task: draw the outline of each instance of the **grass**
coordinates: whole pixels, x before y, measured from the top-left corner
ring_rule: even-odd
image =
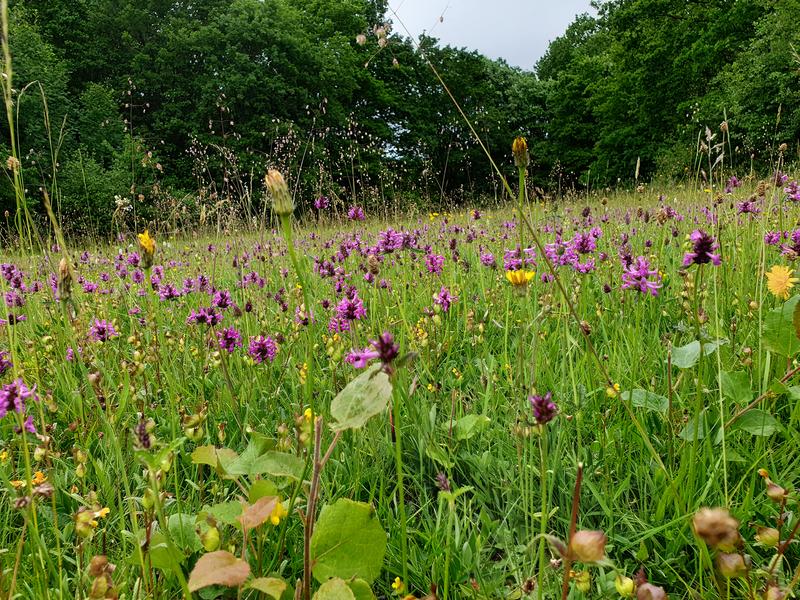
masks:
[[[11,411],[0,422],[0,556],[2,593],[29,598],[87,597],[106,571],[88,571],[91,557],[104,554],[117,569],[107,575],[120,597],[182,597],[196,561],[214,547],[212,527],[219,531],[219,547],[245,559],[254,577],[278,576],[293,586],[303,575],[303,530],[314,466],[312,422],[322,416],[321,455],[332,441],[330,406],[336,394],[360,373],[343,358],[388,330],[404,354],[415,355],[392,374],[393,408],[340,435],[319,477],[319,506],[345,498],[370,504],[389,538],[383,568],[371,587],[379,598],[392,596],[392,580],[406,572],[405,587],[421,597],[435,588],[439,598],[517,598],[540,589],[545,598],[560,597],[563,564],[548,545],[539,571],[542,506],[546,533],[567,539],[578,466],[584,468],[575,527],[607,534],[605,554],[612,562],[573,568],[591,573],[588,592],[579,590],[580,576],[569,581],[570,598],[619,598],[613,579],[640,571],[674,598],[756,598],[771,580],[786,589],[800,560],[794,543],[786,546],[771,576],[765,575],[776,549],[755,543],[756,526],[774,526],[783,508],[782,541],[797,523],[791,493],[783,506],[767,498],[760,468],[786,489],[796,483],[800,410],[797,376],[776,384],[796,363],[797,345],[788,325],[775,334],[769,312],[785,304],[766,290],[763,272],[791,262],[777,247],[764,245],[764,233],[798,221],[800,211],[769,183],[758,215],[738,215],[735,204],[755,190],[755,181],[727,196],[677,188],[656,192],[612,194],[606,203],[589,197],[554,206],[526,205],[527,218],[546,244],[600,227],[588,274],[566,264],[557,273],[582,324],[575,321],[537,251],[532,282],[517,290],[506,280],[502,254],[518,245],[520,222],[505,208],[474,218],[470,211],[407,220],[294,224],[299,268],[294,270],[279,229],[156,239],[155,266],[144,275],[164,274],[158,284],[132,282],[132,253],[143,254],[132,235],[115,245],[69,249],[76,279],[70,301],[56,301],[49,284],[57,278],[59,253],[9,255],[5,261],[23,273],[22,307],[8,309],[27,320],[0,328],[0,343],[12,362],[1,383],[21,378],[41,399],[26,403],[39,434],[15,434],[20,416]],[[741,524],[742,552],[753,559],[746,576],[725,580],[711,563],[721,551],[708,547],[692,533],[692,517],[705,506],[726,506]],[[197,449],[208,445],[256,457],[271,448],[297,458],[302,472],[289,476],[230,472],[230,460],[215,468],[198,463]],[[246,532],[222,514],[241,498],[254,505],[253,485],[257,481],[289,511],[289,515]],[[620,253],[647,257],[662,279],[657,297],[622,288]],[[721,265],[682,266],[688,234],[699,227],[708,230],[720,243]],[[367,314],[336,335],[328,324],[348,285],[355,287]],[[213,327],[186,323],[190,312],[211,304],[214,290],[229,290],[234,306],[219,310],[224,320]],[[550,391],[559,415],[544,427],[535,423],[528,396]],[[247,352],[251,336],[270,336],[279,346],[275,359],[256,364]],[[389,227],[407,233],[406,249],[377,251],[378,233]],[[214,586],[200,591],[201,597],[267,597],[252,589]],[[227,326],[241,333],[243,347],[220,350],[215,333]],[[162,301],[166,284],[178,289],[203,275],[208,287]],[[118,335],[99,342],[88,335],[96,319],[111,321]],[[54,489],[30,500],[39,470]],[[769,390],[753,412],[723,428],[750,401]],[[444,286],[456,299],[446,311],[433,300]],[[16,270],[4,267],[2,292],[13,294]],[[330,260],[335,277],[322,277],[311,259]],[[425,268],[430,254],[445,257],[440,274]],[[693,362],[690,343],[697,341],[704,356]],[[302,322],[305,293],[314,318]],[[494,253],[497,267],[481,264],[484,253]],[[404,494],[399,495],[396,463],[403,471]],[[408,539],[407,565],[400,550],[404,530]],[[775,351],[782,335],[790,356]],[[364,280],[372,264],[374,282]]]

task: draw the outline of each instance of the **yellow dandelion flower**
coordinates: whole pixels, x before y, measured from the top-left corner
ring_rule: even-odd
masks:
[[[614,382],[613,386],[611,386],[606,389],[606,393],[608,397],[612,399],[617,397],[621,389],[619,384]]]
[[[145,230],[142,234],[138,234],[138,238],[141,249],[146,253],[152,255],[155,250],[155,240],[149,235],[149,230]]]
[[[38,485],[42,484],[43,483],[47,480],[47,477],[40,471],[36,471],[33,477],[33,484]]]
[[[776,297],[785,300],[789,298],[791,289],[795,284],[800,283],[800,279],[793,277],[793,270],[787,267],[779,265],[775,265],[766,274],[767,282],[767,286],[770,292]]]
[[[526,287],[535,275],[535,271],[517,270],[513,271],[506,271],[505,276],[508,282],[512,284],[515,287]]]

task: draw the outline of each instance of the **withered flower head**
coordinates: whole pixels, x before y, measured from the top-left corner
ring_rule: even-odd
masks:
[[[701,508],[693,518],[693,527],[696,534],[709,546],[715,549],[725,551],[731,551],[737,546],[740,539],[738,530],[739,522],[731,516],[728,510],[723,508]]]

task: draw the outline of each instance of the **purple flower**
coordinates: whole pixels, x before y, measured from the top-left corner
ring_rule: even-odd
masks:
[[[787,199],[796,202],[800,202],[800,183],[794,179],[793,181],[789,183],[787,187],[784,188],[784,191],[787,195]]]
[[[8,352],[4,351],[0,351],[0,375],[2,375],[12,367],[13,365]]]
[[[230,292],[227,290],[217,290],[214,294],[212,300],[212,305],[223,310],[233,305],[233,303]]]
[[[389,366],[399,354],[399,347],[394,341],[392,334],[388,332],[384,332],[376,339],[370,340],[370,342],[384,366]]]
[[[648,260],[643,256],[638,256],[627,268],[623,273],[622,278],[622,289],[635,289],[642,293],[648,293],[653,296],[657,296],[660,285],[661,278],[657,270],[651,268]]]
[[[715,238],[703,230],[698,229],[692,232],[689,239],[692,243],[692,247],[691,251],[685,254],[683,262],[684,268],[693,264],[700,265],[710,263],[718,267],[721,263],[720,255],[714,252],[719,249],[719,245]]]
[[[253,358],[254,362],[258,364],[262,363],[266,360],[273,361],[276,355],[278,347],[275,341],[269,336],[266,337],[262,335],[257,337],[251,337],[248,350],[249,355]]]
[[[442,286],[439,292],[433,295],[434,304],[440,307],[443,312],[447,312],[453,303],[454,303],[458,300],[458,296],[453,296],[450,292],[446,287]]]
[[[441,274],[443,267],[445,258],[443,256],[431,253],[426,256],[426,268],[430,273],[435,274]]]
[[[230,353],[232,353],[237,348],[242,346],[241,335],[239,331],[232,327],[227,327],[217,332],[217,336],[220,348]]]
[[[494,256],[490,251],[480,253],[480,260],[483,265],[487,267],[496,267],[496,261]]]
[[[352,350],[346,355],[344,360],[355,368],[360,369],[367,367],[368,362],[379,357],[379,353],[368,347],[361,350]]]
[[[354,221],[365,221],[365,214],[362,208],[355,205],[350,207],[347,214],[349,220]]]
[[[25,413],[25,402],[29,399],[37,400],[38,398],[35,393],[35,387],[32,389],[27,386],[20,377],[10,383],[3,385],[0,389],[0,418],[3,418],[8,412],[13,411],[19,414]]]
[[[196,311],[192,310],[186,321],[187,324],[203,324],[211,326],[215,325],[221,322],[222,318],[222,314],[218,312],[212,307],[205,308],[205,307]]]
[[[315,209],[319,211],[327,209],[329,206],[329,199],[325,196],[320,196],[314,200],[314,205]]]
[[[732,193],[733,190],[741,186],[740,180],[735,176],[731,176],[728,180],[724,191],[727,194]]]
[[[336,305],[336,313],[338,318],[349,322],[359,320],[367,315],[362,301],[357,294],[353,294],[353,296],[344,298]]]
[[[119,335],[112,323],[106,320],[95,319],[90,328],[89,333],[89,337],[95,341],[104,342],[109,340]]]
[[[764,243],[767,245],[779,245],[781,238],[781,234],[777,231],[768,231],[764,236]]]
[[[547,392],[544,396],[538,395],[529,396],[529,401],[531,405],[537,424],[543,425],[553,420],[559,410],[556,405],[552,400],[552,392]]]

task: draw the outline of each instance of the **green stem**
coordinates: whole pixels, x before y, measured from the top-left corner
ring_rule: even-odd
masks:
[[[408,582],[408,558],[407,525],[405,505],[405,498],[403,474],[402,453],[402,442],[400,416],[400,394],[396,390],[396,386],[393,386],[393,418],[395,437],[395,456],[397,483],[398,503],[398,509],[400,522],[401,542],[402,578],[404,582]]]

